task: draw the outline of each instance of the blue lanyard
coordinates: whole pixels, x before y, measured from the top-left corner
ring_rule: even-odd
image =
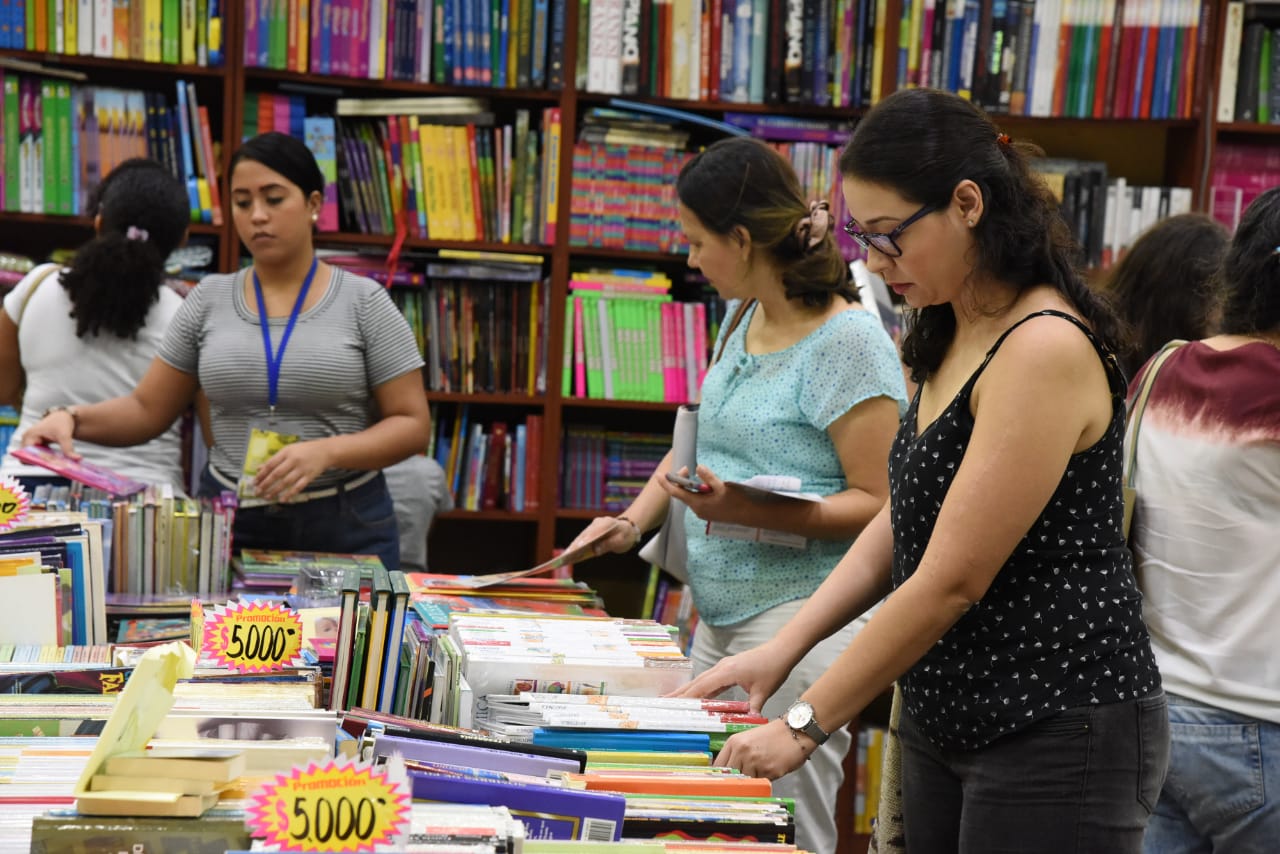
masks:
[[[278,400],[278,386],[281,366],[287,345],[308,293],[317,269],[318,260],[314,258],[295,302],[280,341],[278,350],[273,354],[270,336],[270,323],[268,318],[262,289],[256,271],[252,273],[260,324],[263,337],[268,379],[268,400],[272,417]]]

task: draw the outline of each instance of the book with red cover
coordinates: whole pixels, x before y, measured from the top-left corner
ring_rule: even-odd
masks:
[[[33,445],[20,448],[11,452],[15,458],[27,463],[40,466],[79,483],[119,496],[129,496],[146,488],[146,482],[134,480],[118,473],[83,460],[72,459],[58,450],[47,446]]]

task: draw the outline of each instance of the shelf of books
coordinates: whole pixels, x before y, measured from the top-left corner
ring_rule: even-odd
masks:
[[[792,807],[761,782],[711,769],[710,754],[732,729],[757,723],[742,706],[684,708],[655,698],[688,677],[687,642],[696,617],[687,587],[630,556],[606,555],[549,578],[475,580],[549,560],[596,516],[626,508],[665,452],[676,406],[695,399],[725,307],[687,262],[674,213],[674,177],[694,151],[727,134],[757,135],[794,162],[806,191],[845,218],[835,160],[862,112],[896,87],[931,85],[970,96],[1012,136],[1038,143],[1050,156],[1039,164],[1094,271],[1115,263],[1141,232],[1166,215],[1206,209],[1230,226],[1260,189],[1280,182],[1272,140],[1280,123],[1273,58],[1280,26],[1268,4],[1230,0],[940,2],[933,0],[660,3],[647,0],[397,0],[46,2],[0,2],[0,290],[53,252],[71,250],[92,231],[83,203],[98,179],[126,156],[153,156],[189,186],[192,237],[179,265],[188,279],[245,263],[226,205],[226,167],[238,141],[268,129],[293,134],[310,144],[329,182],[315,241],[327,261],[383,282],[418,336],[434,427],[424,450],[440,463],[456,509],[441,513],[429,537],[432,576],[308,555],[232,554],[225,537],[232,503],[199,504],[153,488],[122,498],[86,491],[41,495],[38,530],[0,534],[0,562],[23,570],[0,578],[12,616],[0,621],[0,683],[25,691],[0,703],[0,776],[39,781],[22,806],[0,793],[0,823],[47,852],[99,832],[107,819],[78,814],[108,758],[86,771],[119,689],[181,671],[180,652],[138,675],[147,644],[195,640],[192,671],[169,686],[175,704],[151,734],[151,746],[190,751],[215,736],[244,762],[175,785],[162,799],[198,811],[220,787],[218,803],[182,828],[243,850],[254,841],[245,815],[263,779],[313,761],[401,754],[411,832],[437,833],[444,822],[428,802],[443,797],[474,804],[492,850],[569,851],[564,834],[666,848],[655,836],[735,834],[794,850]],[[289,664],[267,675],[216,663],[189,625],[193,597],[219,619],[235,608],[278,602],[300,615],[305,641]],[[866,839],[884,736],[860,729],[841,802],[842,854]],[[164,813],[133,820],[122,847],[181,832]],[[565,824],[528,825],[518,817],[530,796],[564,810]],[[600,708],[631,725],[594,741],[583,730]],[[636,667],[638,637],[662,653],[664,667]],[[509,638],[506,656],[485,655],[479,636]],[[563,667],[594,650],[590,667]],[[857,248],[837,235],[852,262]]]

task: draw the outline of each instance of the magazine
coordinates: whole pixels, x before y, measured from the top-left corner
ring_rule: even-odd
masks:
[[[85,461],[70,458],[57,449],[48,446],[32,445],[13,450],[11,455],[24,462],[43,467],[69,479],[120,497],[128,496],[146,489],[147,484]]]

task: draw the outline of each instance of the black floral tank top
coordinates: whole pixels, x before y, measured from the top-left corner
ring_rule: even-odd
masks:
[[[1143,696],[1160,688],[1160,680],[1141,613],[1141,600],[1123,533],[1122,461],[1125,420],[1124,381],[1116,361],[1082,322],[1059,311],[1040,311],[1020,320],[997,340],[982,363],[934,423],[917,437],[918,391],[893,443],[890,459],[894,589],[903,584],[916,569],[928,543],[942,503],[969,444],[973,428],[970,399],[974,385],[1010,331],[1033,317],[1052,315],[1073,322],[1089,338],[1105,364],[1113,400],[1113,416],[1105,435],[1094,445],[1072,456],[1054,495],[982,597],[902,678],[905,710],[938,747],[973,750],[1059,711],[1087,704],[1107,704]]]

